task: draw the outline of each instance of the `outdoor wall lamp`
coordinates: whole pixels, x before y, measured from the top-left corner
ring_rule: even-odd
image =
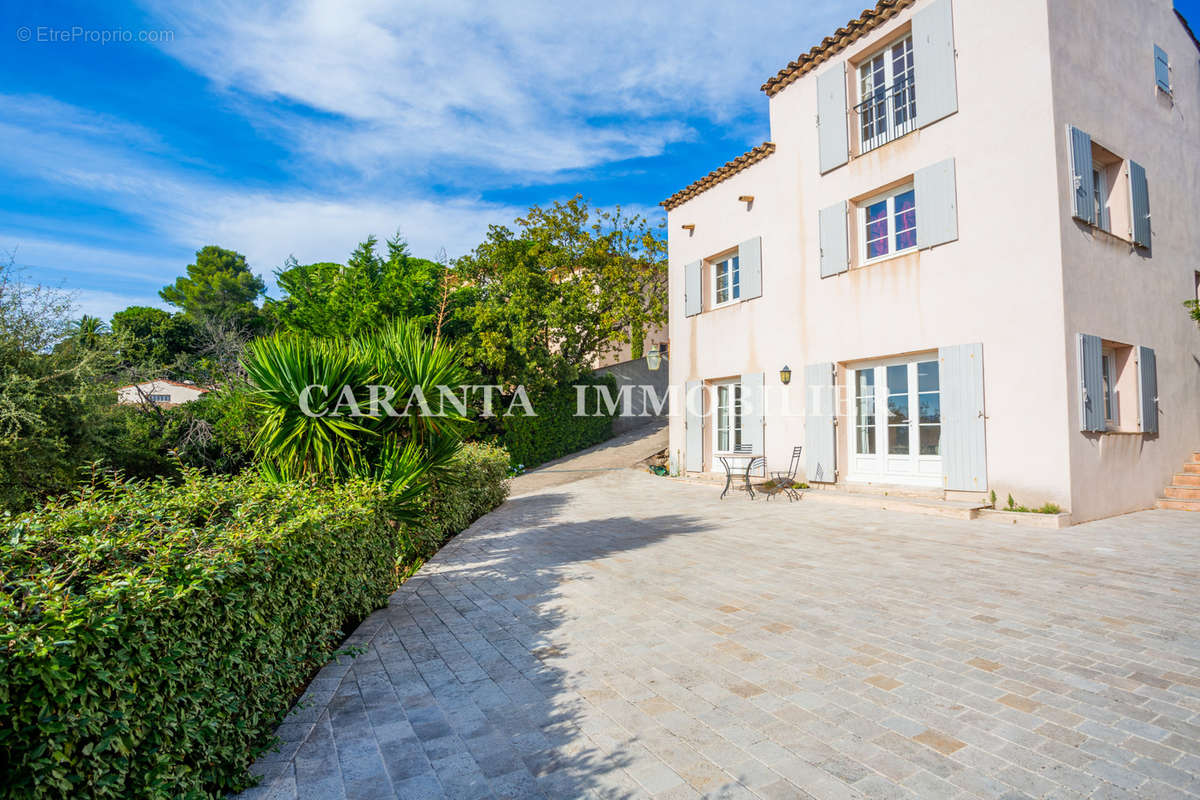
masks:
[[[785,365],[780,371],[780,379],[782,384],[787,385],[789,384],[792,376],[792,372],[789,366]]]
[[[682,229],[687,231],[690,233],[694,233],[695,228],[695,224],[684,224],[680,226]]]
[[[650,371],[657,371],[660,367],[663,359],[663,355],[660,349],[656,347],[647,352],[646,357],[647,366]]]

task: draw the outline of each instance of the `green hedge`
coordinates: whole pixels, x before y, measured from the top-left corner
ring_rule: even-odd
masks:
[[[612,437],[612,425],[615,414],[610,412],[598,402],[596,389],[587,389],[585,408],[589,416],[576,416],[577,404],[576,384],[590,386],[608,386],[611,397],[616,398],[616,381],[611,375],[582,377],[570,384],[564,384],[529,398],[537,416],[514,415],[500,418],[501,431],[499,440],[509,452],[513,464],[530,468],[600,443]],[[593,416],[597,411],[602,413],[598,416]]]
[[[437,548],[447,536],[503,500],[508,456],[496,448],[467,446],[448,476],[425,499],[428,524],[412,526],[403,537],[386,519],[381,494],[370,484],[352,482],[330,487],[307,484],[271,484],[255,476],[212,477],[188,470],[179,483],[114,483],[86,492],[72,505],[52,505],[8,523],[0,533],[0,642],[4,660],[0,681],[0,766],[5,776],[0,797],[217,797],[248,784],[245,769],[271,742],[271,733],[304,683],[340,642],[342,626],[383,605],[404,571]]]
[[[417,526],[407,526],[409,552],[405,554],[405,561],[423,560],[433,554],[447,538],[464,529],[477,519],[502,503],[507,496],[510,456],[502,447],[480,443],[469,443],[464,445],[451,467],[450,474],[438,479],[422,499],[422,523]]]

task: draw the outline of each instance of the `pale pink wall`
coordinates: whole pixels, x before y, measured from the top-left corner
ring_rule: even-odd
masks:
[[[1065,367],[1061,353],[1046,345],[1063,337],[1060,272],[1056,267],[1060,230],[1053,187],[1056,177],[1045,0],[1017,0],[1004,6],[958,1],[955,5],[959,113],[819,176],[815,84],[826,64],[787,87],[769,102],[775,155],[670,213],[673,381],[763,369],[769,387],[785,362],[796,372],[791,388],[802,398],[804,365],[821,361],[845,361],[936,349],[940,346],[983,341],[988,419],[987,440],[990,485],[1025,502],[1056,501],[1066,507],[1070,502]],[[949,157],[956,157],[960,239],[937,248],[824,279],[819,278],[818,210],[872,190]],[[682,315],[682,264],[757,233],[763,234],[763,298],[686,320]],[[785,464],[792,445],[803,441],[803,419],[767,417],[767,458],[773,466]],[[911,19],[911,9],[836,57],[839,61],[883,43]],[[757,195],[753,211],[738,214],[736,196],[744,193]],[[672,448],[683,446],[681,424],[672,429]],[[683,223],[697,224],[693,238],[679,229]],[[839,468],[845,476],[845,452],[839,452]]]
[[[1179,303],[1195,295],[1195,271],[1200,268],[1200,227],[1193,221],[1200,202],[1200,71],[1195,47],[1172,12],[1170,0],[1014,0],[1004,5],[956,0],[954,4],[959,112],[819,177],[815,89],[817,68],[770,100],[772,156],[669,213],[672,383],[762,371],[769,393],[779,390],[778,367],[792,367],[791,412],[776,408],[767,415],[766,452],[771,468],[784,468],[792,445],[803,441],[803,367],[818,361],[844,362],[979,341],[984,345],[989,485],[1002,499],[1010,492],[1026,506],[1055,501],[1079,521],[1149,506],[1190,451],[1200,449],[1200,332]],[[959,241],[822,280],[819,276],[818,210],[865,193],[948,157],[956,158]],[[1065,127],[1070,122],[1090,132],[1099,143],[1147,167],[1154,229],[1154,254],[1148,259],[1126,245],[1098,240],[1071,219]],[[1076,336],[1079,331],[1156,349],[1161,410],[1159,437],[1123,434],[1087,435],[1079,432]],[[689,318],[683,317],[683,265],[721,251],[757,234],[763,236],[763,297]],[[1175,105],[1166,104],[1154,92],[1153,45],[1165,47],[1175,67]],[[833,59],[846,60],[885,42],[928,3],[921,2]],[[671,450],[677,456],[685,445],[681,416],[672,419]],[[743,193],[756,196],[751,209],[736,200]],[[844,449],[838,453],[842,477],[848,466]],[[843,418],[838,435],[843,444],[849,421]],[[1137,402],[1125,383],[1123,403]]]
[[[1200,54],[1173,12],[1171,0],[1050,2],[1049,29],[1053,42],[1054,131],[1058,165],[1058,220],[1061,230],[1066,324],[1063,341],[1069,393],[1078,385],[1075,334],[1083,332],[1126,343],[1148,345],[1156,350],[1160,404],[1160,436],[1080,433],[1077,403],[1070,404],[1069,436],[1073,483],[1071,503],[1075,519],[1087,519],[1150,506],[1191,451],[1200,449],[1200,332],[1180,304],[1195,295],[1195,273],[1200,267],[1200,227],[1195,223],[1200,194]],[[1065,127],[1075,124],[1118,155],[1138,161],[1147,171],[1154,246],[1148,255],[1103,234],[1095,234],[1071,218]],[[1155,90],[1154,49],[1156,44],[1166,49],[1173,66],[1174,104]],[[1114,215],[1114,232],[1124,234],[1126,226],[1117,226]],[[1126,393],[1125,403],[1136,401],[1136,393]]]

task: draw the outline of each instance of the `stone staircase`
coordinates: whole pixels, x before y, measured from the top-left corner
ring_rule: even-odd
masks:
[[[1157,508],[1200,512],[1200,452],[1196,452],[1191,455],[1191,460],[1183,465],[1183,471],[1175,475],[1172,480],[1172,484],[1166,487],[1163,497],[1156,502]]]

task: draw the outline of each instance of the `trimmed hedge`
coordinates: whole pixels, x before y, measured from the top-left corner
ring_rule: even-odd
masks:
[[[384,497],[375,486],[357,481],[335,486],[270,483],[256,476],[210,477],[188,469],[179,483],[112,483],[84,492],[72,505],[52,504],[6,525],[0,543],[0,649],[4,660],[0,681],[0,766],[5,776],[0,797],[217,797],[250,784],[245,768],[272,743],[272,733],[300,689],[342,639],[341,627],[380,607],[405,573],[460,527],[503,500],[508,458],[497,448],[468,446],[456,461],[451,475],[424,499],[431,522],[400,534],[386,518]]]
[[[421,526],[405,526],[410,550],[404,557],[405,561],[422,560],[432,555],[447,539],[502,503],[507,498],[510,456],[502,447],[479,443],[466,443],[455,458],[448,475],[438,479],[422,499]]]
[[[564,384],[530,398],[531,404],[538,416],[513,415],[499,418],[502,430],[499,439],[509,453],[513,464],[530,468],[600,443],[612,437],[612,425],[615,412],[611,413],[598,400],[596,390],[589,388],[586,395],[585,409],[589,416],[576,416],[577,400],[575,385],[607,386],[611,397],[616,398],[616,379],[610,375],[596,376],[582,376],[571,384]]]

